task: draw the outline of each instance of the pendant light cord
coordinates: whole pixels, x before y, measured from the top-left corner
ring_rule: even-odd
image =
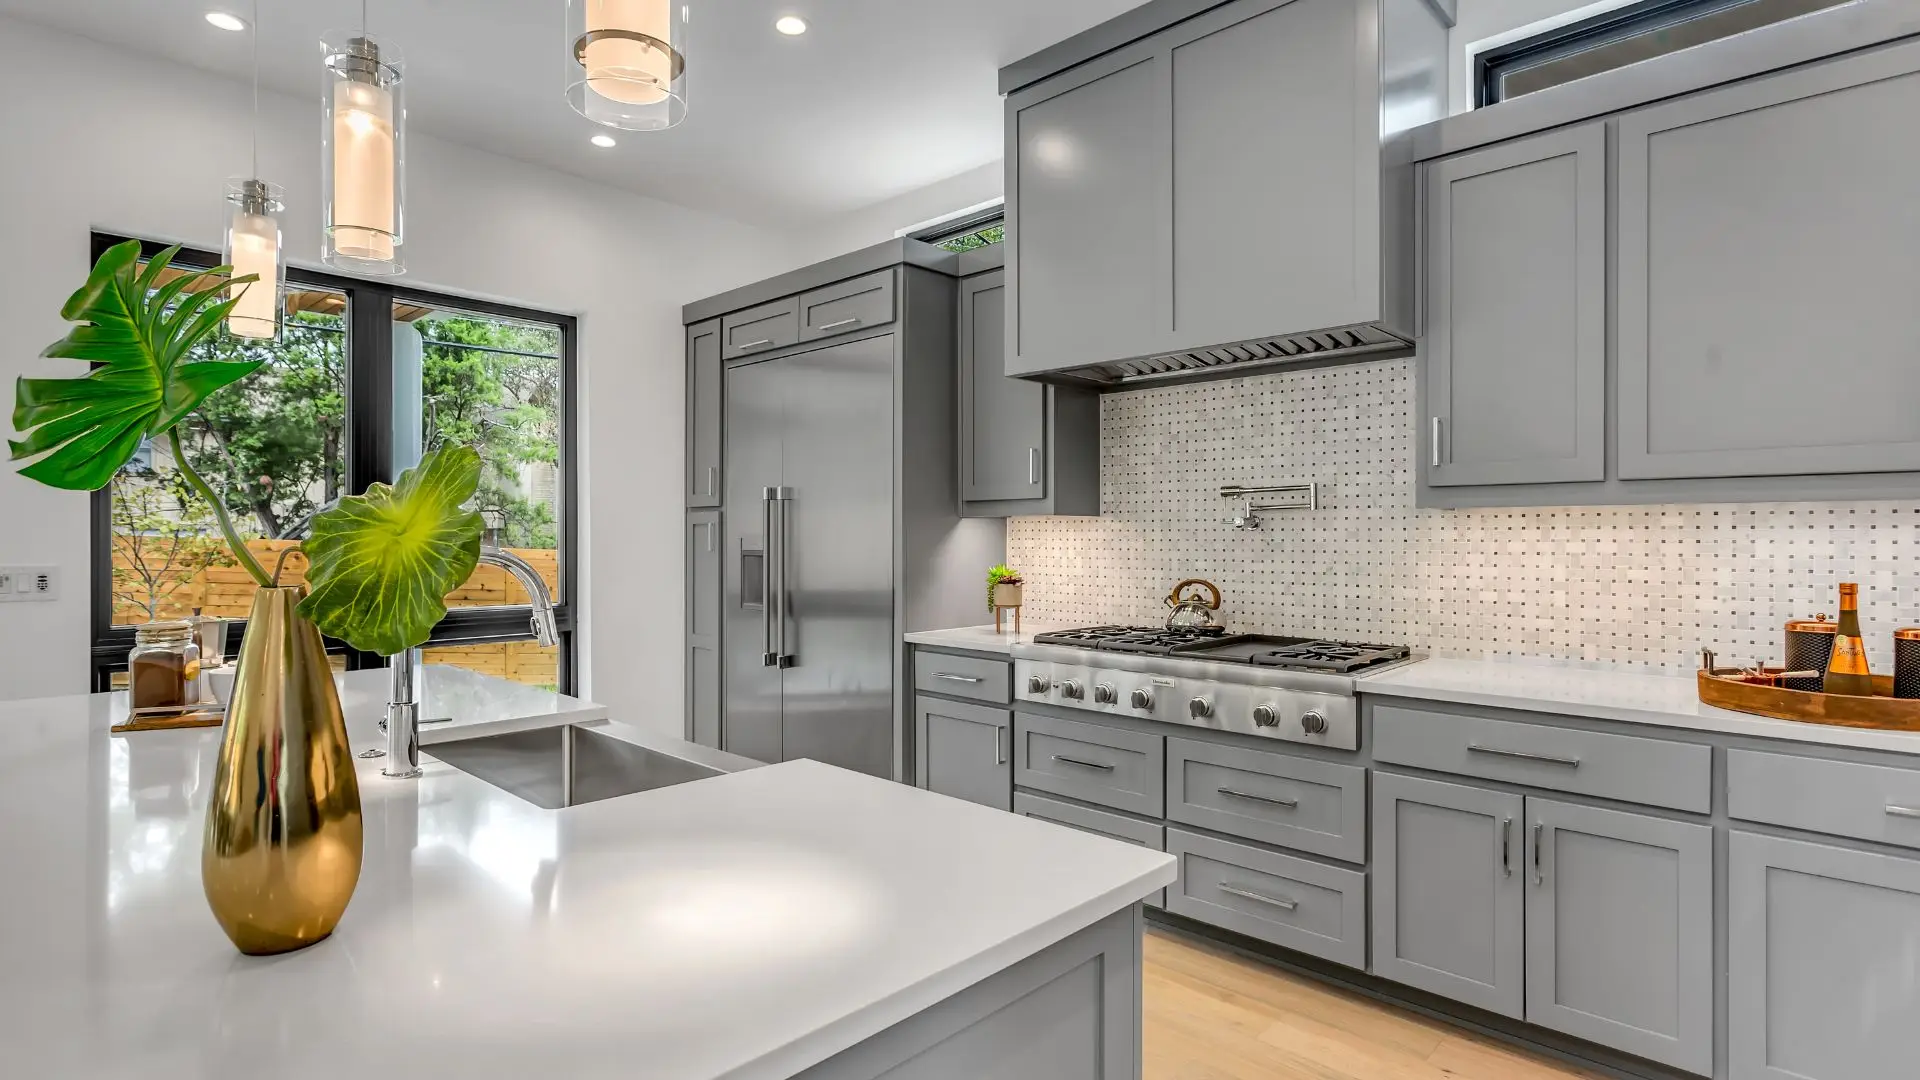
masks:
[[[253,117],[252,121],[251,150],[252,163],[251,178],[259,179],[258,156],[258,142],[260,102],[259,91],[259,0],[253,0],[252,67]]]

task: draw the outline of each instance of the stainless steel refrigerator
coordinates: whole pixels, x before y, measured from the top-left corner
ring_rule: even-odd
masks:
[[[1004,552],[1004,522],[960,519],[957,483],[952,279],[930,271],[900,266],[900,316],[888,330],[785,351],[766,360],[730,360],[724,378],[725,430],[722,748],[766,762],[810,758],[880,776],[905,777],[910,737],[902,635],[906,630],[979,622],[985,569]]]

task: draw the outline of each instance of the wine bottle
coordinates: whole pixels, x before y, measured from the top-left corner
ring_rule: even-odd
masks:
[[[1831,655],[1824,678],[1823,688],[1826,693],[1871,696],[1874,691],[1858,617],[1858,586],[1854,583],[1840,583],[1840,615]]]

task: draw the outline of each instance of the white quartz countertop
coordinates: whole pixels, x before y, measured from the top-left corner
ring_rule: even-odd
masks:
[[[200,894],[201,829],[220,729],[111,735],[125,698],[101,694],[0,703],[0,1047],[6,1076],[162,1080],[529,1077],[768,1080],[792,1075],[1171,883],[1174,861],[1166,855],[807,761],[772,765],[558,811],[543,810],[428,757],[419,781],[382,778],[377,760],[358,761],[365,827],[365,861],[357,892],[334,936],[305,951],[269,959],[240,956],[217,927]],[[600,707],[444,667],[426,669],[422,716],[453,715],[454,723],[422,729],[431,741],[600,717]],[[348,674],[342,696],[355,749],[378,746],[384,672]]]
[[[1725,710],[1700,703],[1694,678],[1585,668],[1562,664],[1430,658],[1360,679],[1356,689],[1364,695],[1415,699],[1579,716],[1683,729],[1916,754],[1920,754],[1920,733],[1861,729],[1796,722]]]
[[[1030,644],[1035,635],[1068,628],[1068,626],[1026,622],[1021,633],[1013,633],[1011,616],[1007,616],[1005,633],[997,633],[991,624],[958,628],[911,632],[903,636],[908,643],[922,646],[1007,655],[1012,644]]]

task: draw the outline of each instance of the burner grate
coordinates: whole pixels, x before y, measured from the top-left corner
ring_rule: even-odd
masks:
[[[1348,673],[1378,664],[1404,659],[1411,653],[1407,647],[1358,644],[1319,640],[1254,653],[1250,658],[1254,665]]]
[[[1149,627],[1097,626],[1035,635],[1034,644],[1071,646],[1101,651],[1167,656],[1184,656],[1212,661],[1344,674],[1407,658],[1410,654],[1408,647],[1349,643],[1313,638],[1245,634],[1228,636],[1222,627],[1177,631]]]
[[[1033,639],[1035,644],[1067,645],[1105,651],[1168,655],[1182,648],[1224,636],[1225,630],[1221,627],[1182,630],[1148,627],[1101,626],[1039,634]]]

